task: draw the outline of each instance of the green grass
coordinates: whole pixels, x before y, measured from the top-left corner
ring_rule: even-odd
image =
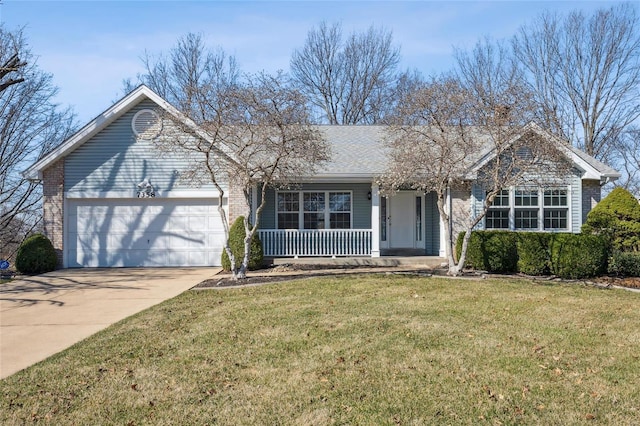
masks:
[[[523,280],[458,280],[378,275],[311,279],[235,290],[189,292],[128,319],[43,362],[0,382],[0,424],[43,422],[54,424],[424,424],[636,424],[640,415],[640,330],[638,326],[640,295],[621,290],[607,290],[577,285],[542,285]]]

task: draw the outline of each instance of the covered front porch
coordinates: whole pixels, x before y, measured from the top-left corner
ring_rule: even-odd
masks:
[[[427,256],[444,257],[443,228],[436,207],[434,194],[414,191],[400,191],[388,197],[381,196],[378,186],[371,183],[328,183],[303,184],[294,189],[280,190],[270,189],[266,195],[266,205],[262,214],[259,235],[262,242],[265,258],[309,258],[313,257],[336,258],[354,257],[373,258],[392,256]]]

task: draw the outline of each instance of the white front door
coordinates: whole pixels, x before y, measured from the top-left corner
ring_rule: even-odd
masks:
[[[416,194],[413,192],[399,192],[388,198],[389,208],[388,218],[389,244],[390,248],[415,248],[416,210],[415,204]]]

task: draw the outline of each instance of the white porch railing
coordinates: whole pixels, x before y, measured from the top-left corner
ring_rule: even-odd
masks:
[[[265,257],[333,256],[371,256],[372,229],[330,229],[328,230],[259,230],[259,236],[262,242]]]

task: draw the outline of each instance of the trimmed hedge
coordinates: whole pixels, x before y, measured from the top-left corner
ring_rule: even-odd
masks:
[[[241,266],[244,254],[244,240],[246,233],[244,226],[244,216],[239,216],[232,225],[229,230],[229,244],[235,258],[236,268]],[[250,253],[248,267],[249,271],[259,269],[263,266],[263,249],[262,244],[257,233],[255,233],[250,244]],[[231,271],[231,263],[226,251],[227,250],[223,250],[221,261],[221,265],[225,271]]]
[[[629,277],[640,277],[640,252],[625,252],[615,251],[609,259],[608,272],[611,275]]]
[[[487,271],[493,273],[508,273],[519,272],[530,275],[540,275],[553,274],[563,278],[577,279],[597,276],[606,272],[610,247],[609,240],[605,236],[563,233],[559,234],[503,231],[473,231],[469,242],[466,265],[471,268]],[[456,243],[456,254],[459,259],[464,233],[460,233]]]
[[[18,271],[25,274],[38,274],[52,271],[56,269],[58,259],[54,248],[50,240],[42,234],[38,233],[25,239],[18,249],[16,256],[15,266]]]
[[[466,261],[466,266],[476,269],[485,270],[492,273],[512,273],[517,271],[518,258],[517,245],[517,233],[506,231],[473,231],[468,245]],[[461,252],[463,238],[465,233],[463,232],[458,235],[456,243],[456,253],[458,260]]]
[[[518,256],[517,271],[529,275],[548,275],[550,272],[550,267],[551,257],[549,247],[553,234],[545,233],[523,232],[518,234],[517,246]]]
[[[604,274],[607,270],[608,257],[610,244],[608,239],[604,236],[583,234],[554,234],[550,241],[551,267],[551,273],[562,278],[577,279],[592,277]]]

